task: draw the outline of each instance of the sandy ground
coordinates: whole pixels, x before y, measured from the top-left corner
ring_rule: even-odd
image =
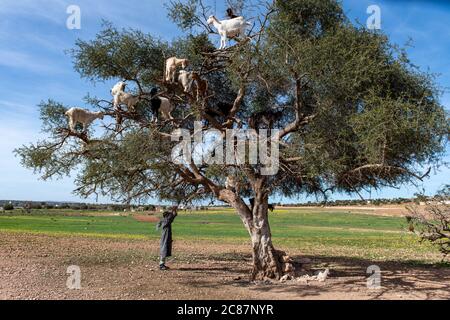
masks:
[[[379,264],[382,271],[382,288],[378,290],[369,290],[366,286],[366,268],[373,263],[363,260],[333,258],[313,258],[308,272],[313,273],[326,267],[331,269],[330,278],[323,283],[316,282],[302,283],[295,281],[284,283],[252,283],[247,280],[251,266],[248,246],[244,244],[237,246],[199,242],[174,242],[174,252],[179,254],[169,264],[172,270],[164,272],[158,270],[156,263],[158,245],[157,241],[147,241],[88,238],[0,233],[0,299],[197,299],[450,299],[450,268],[415,267],[393,262]],[[69,290],[66,285],[67,277],[66,270],[71,265],[77,265],[81,268],[82,290]],[[300,252],[291,252],[295,259],[301,259]]]

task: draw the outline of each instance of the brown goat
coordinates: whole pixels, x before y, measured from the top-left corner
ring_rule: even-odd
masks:
[[[192,72],[192,80],[195,81],[197,90],[197,102],[200,98],[204,98],[207,96],[208,86],[208,82],[200,77],[200,75],[196,72]]]

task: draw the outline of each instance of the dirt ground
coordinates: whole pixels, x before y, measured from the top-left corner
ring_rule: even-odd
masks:
[[[366,287],[366,268],[373,263],[364,260],[308,257],[312,261],[308,272],[330,268],[332,273],[324,283],[315,282],[301,283],[296,281],[269,283],[252,283],[247,280],[251,266],[248,246],[244,244],[238,246],[199,242],[174,242],[174,252],[179,254],[167,264],[173,269],[164,272],[157,269],[157,241],[88,238],[0,233],[0,299],[188,299],[407,299],[450,299],[450,268],[416,267],[393,262],[379,264],[382,271],[382,289],[371,290]],[[73,264],[81,268],[82,290],[69,290],[66,285],[67,278],[66,269]],[[289,252],[296,260],[303,259],[298,252]]]

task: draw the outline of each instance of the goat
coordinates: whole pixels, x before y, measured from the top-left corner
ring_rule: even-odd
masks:
[[[166,82],[170,82],[174,83],[175,81],[176,71],[177,67],[181,66],[185,70],[189,63],[190,62],[186,59],[181,59],[174,57],[172,57],[166,60],[165,78]]]
[[[111,94],[113,97],[117,95],[120,92],[124,92],[127,85],[125,82],[119,81],[121,82],[116,83],[112,89],[111,90]]]
[[[238,17],[236,18],[219,21],[216,17],[212,15],[207,20],[208,25],[214,25],[218,32],[221,37],[221,44],[219,50],[221,50],[225,48],[227,44],[227,39],[231,39],[245,34],[245,30],[248,25],[251,25],[242,17]]]
[[[255,202],[255,198],[250,198],[250,203],[251,211],[253,211]],[[275,205],[273,204],[268,204],[268,211],[269,209],[272,213],[275,209]]]
[[[273,127],[274,123],[278,121],[282,118],[283,114],[281,111],[266,110],[264,111],[256,112],[251,115],[248,121],[249,127],[253,129],[259,129],[263,123],[266,125],[269,130]]]
[[[70,108],[65,114],[69,119],[69,127],[71,131],[75,131],[76,129],[76,124],[80,122],[83,126],[83,131],[86,131],[88,127],[91,123],[97,119],[99,119],[103,120],[104,116],[105,115],[101,112],[91,112],[87,110],[78,108]]]
[[[200,75],[196,72],[192,72],[191,77],[192,75],[192,80],[196,82],[197,94],[197,101],[201,100],[200,99],[200,98],[204,98],[207,96],[208,86],[208,82],[200,77]]]
[[[193,78],[192,77],[192,73],[184,70],[181,70],[178,78],[178,82],[182,85],[185,93],[190,93],[192,89]]]
[[[151,109],[154,117],[156,117],[156,122],[158,122],[158,114],[161,113],[162,118],[165,120],[172,120],[173,118],[171,114],[171,113],[174,109],[174,108],[170,102],[170,100],[164,97],[159,97],[157,96],[158,90],[159,89],[153,88],[150,93],[151,100],[150,101],[151,105]],[[155,121],[153,117],[152,122]]]
[[[129,111],[134,112],[135,112],[135,107],[138,102],[139,102],[140,98],[139,96],[136,96],[129,93],[122,92],[117,95],[117,105],[115,105],[116,107],[121,104],[122,104],[126,105]]]
[[[135,105],[139,102],[140,98],[141,97],[137,96],[131,94],[124,91],[126,87],[127,84],[121,81],[116,84],[111,90],[111,94],[113,95],[114,99],[114,108],[118,109],[122,103],[123,104],[126,105],[129,111],[134,112],[135,110]]]

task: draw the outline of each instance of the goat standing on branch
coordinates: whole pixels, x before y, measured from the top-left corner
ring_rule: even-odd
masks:
[[[177,68],[181,66],[183,70],[184,68],[185,70],[189,63],[190,62],[186,59],[181,59],[174,57],[172,57],[166,60],[165,73],[165,81],[174,83],[176,78],[176,72]]]
[[[182,86],[185,93],[191,93],[192,89],[193,80],[192,73],[185,70],[181,70],[179,74],[178,81],[178,83]]]
[[[172,120],[173,118],[171,114],[171,113],[174,109],[173,105],[170,102],[170,100],[164,97],[159,97],[157,94],[159,89],[153,88],[151,91],[150,95],[151,99],[150,104],[151,102],[151,108],[153,115],[152,123],[154,121],[158,122],[158,118],[159,112],[164,120]]]
[[[71,131],[75,132],[76,130],[76,124],[78,123],[82,124],[83,128],[83,131],[86,131],[89,125],[97,119],[99,119],[103,120],[104,116],[105,115],[101,112],[90,112],[90,111],[79,108],[71,108],[64,114],[68,117],[69,121],[69,127]]]
[[[219,50],[225,49],[227,45],[227,40],[230,39],[245,35],[246,27],[250,25],[250,23],[246,21],[243,17],[239,17],[220,21],[212,14],[207,21],[207,25],[214,25],[218,32],[221,37],[221,44]]]
[[[118,82],[111,90],[111,94],[112,94],[114,98],[114,103],[113,101],[114,107],[115,109],[119,109],[122,104],[127,106],[127,109],[131,112],[135,112],[135,107],[138,102],[139,102],[140,98],[141,97],[137,96],[131,94],[124,91],[126,87],[126,83],[122,82]]]
[[[197,100],[198,102],[201,98],[205,98],[207,96],[208,88],[208,82],[200,77],[200,75],[196,72],[192,72],[191,75],[193,81],[195,81],[196,85],[196,92]]]

